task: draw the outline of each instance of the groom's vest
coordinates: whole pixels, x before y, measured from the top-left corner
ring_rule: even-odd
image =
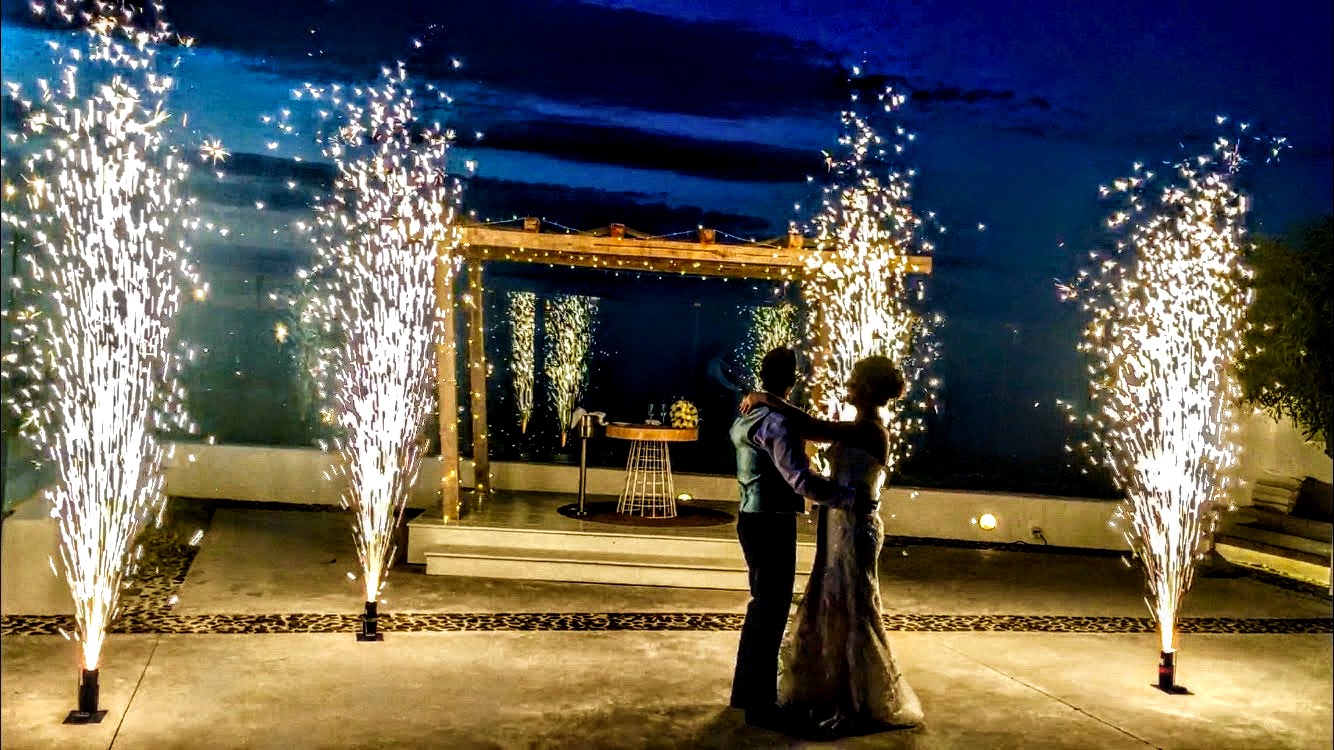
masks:
[[[752,437],[765,417],[771,413],[767,407],[757,407],[748,414],[740,416],[734,423],[730,431],[730,436],[736,451],[737,477],[739,485],[740,511],[747,513],[802,513],[805,508],[804,499],[793,490],[782,477],[769,454],[754,445]]]

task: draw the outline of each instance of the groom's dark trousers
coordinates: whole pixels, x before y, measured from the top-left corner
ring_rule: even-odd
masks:
[[[797,515],[792,513],[740,512],[738,516],[737,532],[749,573],[750,600],[741,632],[730,705],[740,708],[768,708],[776,702],[778,656],[794,590],[796,558]]]

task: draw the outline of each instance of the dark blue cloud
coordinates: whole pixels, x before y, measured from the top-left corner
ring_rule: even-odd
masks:
[[[594,124],[564,120],[549,119],[497,124],[487,127],[483,146],[490,149],[544,154],[573,162],[617,164],[629,167],[659,170],[700,177],[751,182],[797,182],[823,169],[823,159],[818,152],[763,144],[696,138],[623,126]]]
[[[510,92],[530,92],[558,100],[608,104],[649,111],[739,115],[804,109],[814,102],[833,103],[841,98],[842,71],[828,53],[814,45],[755,31],[734,23],[694,22],[625,9],[614,9],[565,0],[493,0],[482,3],[428,3],[417,0],[382,0],[372,5],[334,0],[229,0],[225,2],[181,2],[168,8],[179,32],[196,38],[201,45],[252,55],[257,65],[290,74],[327,76],[332,72],[368,80],[395,60],[410,60],[417,75],[445,81],[462,76]],[[26,12],[6,6],[7,21],[23,21]],[[453,59],[466,61],[462,74],[453,69]],[[420,50],[413,46],[414,38],[424,42]]]

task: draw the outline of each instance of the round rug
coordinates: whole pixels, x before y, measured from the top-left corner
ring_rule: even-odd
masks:
[[[616,513],[617,501],[585,502],[586,517],[577,516],[578,504],[574,503],[562,506],[556,509],[561,515],[583,521],[588,521],[612,525],[662,528],[675,527],[704,527],[730,524],[734,519],[733,515],[727,512],[680,502],[676,504],[677,516],[672,518],[648,518],[635,515]]]

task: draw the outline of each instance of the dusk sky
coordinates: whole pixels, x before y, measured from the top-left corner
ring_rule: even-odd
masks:
[[[780,234],[812,192],[804,179],[822,170],[820,149],[833,147],[851,64],[885,78],[909,97],[900,119],[919,136],[909,160],[918,168],[915,201],[919,212],[934,211],[951,232],[940,245],[931,296],[950,321],[944,336],[953,392],[960,409],[987,399],[987,379],[1013,378],[1022,394],[1046,400],[1080,390],[1071,310],[1057,301],[1053,278],[1069,276],[1084,253],[1106,240],[1099,223],[1112,207],[1099,201],[1097,187],[1128,172],[1133,161],[1156,163],[1207,150],[1217,114],[1251,122],[1265,134],[1286,136],[1293,146],[1276,165],[1255,164],[1244,180],[1256,199],[1251,228],[1272,233],[1330,212],[1334,98],[1331,2],[1282,1],[1265,3],[1129,0],[1117,3],[839,0],[652,0],[459,2],[312,0],[175,1],[167,9],[181,32],[197,38],[199,47],[180,66],[185,88],[174,101],[199,136],[219,136],[234,154],[232,170],[270,168],[248,154],[291,156],[302,151],[294,142],[268,152],[273,133],[258,118],[288,105],[290,90],[303,83],[368,82],[384,64],[406,59],[410,75],[440,84],[457,102],[448,117],[479,172],[463,205],[486,219],[533,213],[582,230],[618,221],[656,234],[690,229],[700,222],[753,238]],[[26,26],[27,3],[4,0],[4,79],[26,81],[41,71],[45,32]],[[265,241],[237,242],[238,261]],[[1005,357],[1028,363],[1027,375],[999,362]],[[998,339],[1012,337],[1010,354],[998,358]]]

